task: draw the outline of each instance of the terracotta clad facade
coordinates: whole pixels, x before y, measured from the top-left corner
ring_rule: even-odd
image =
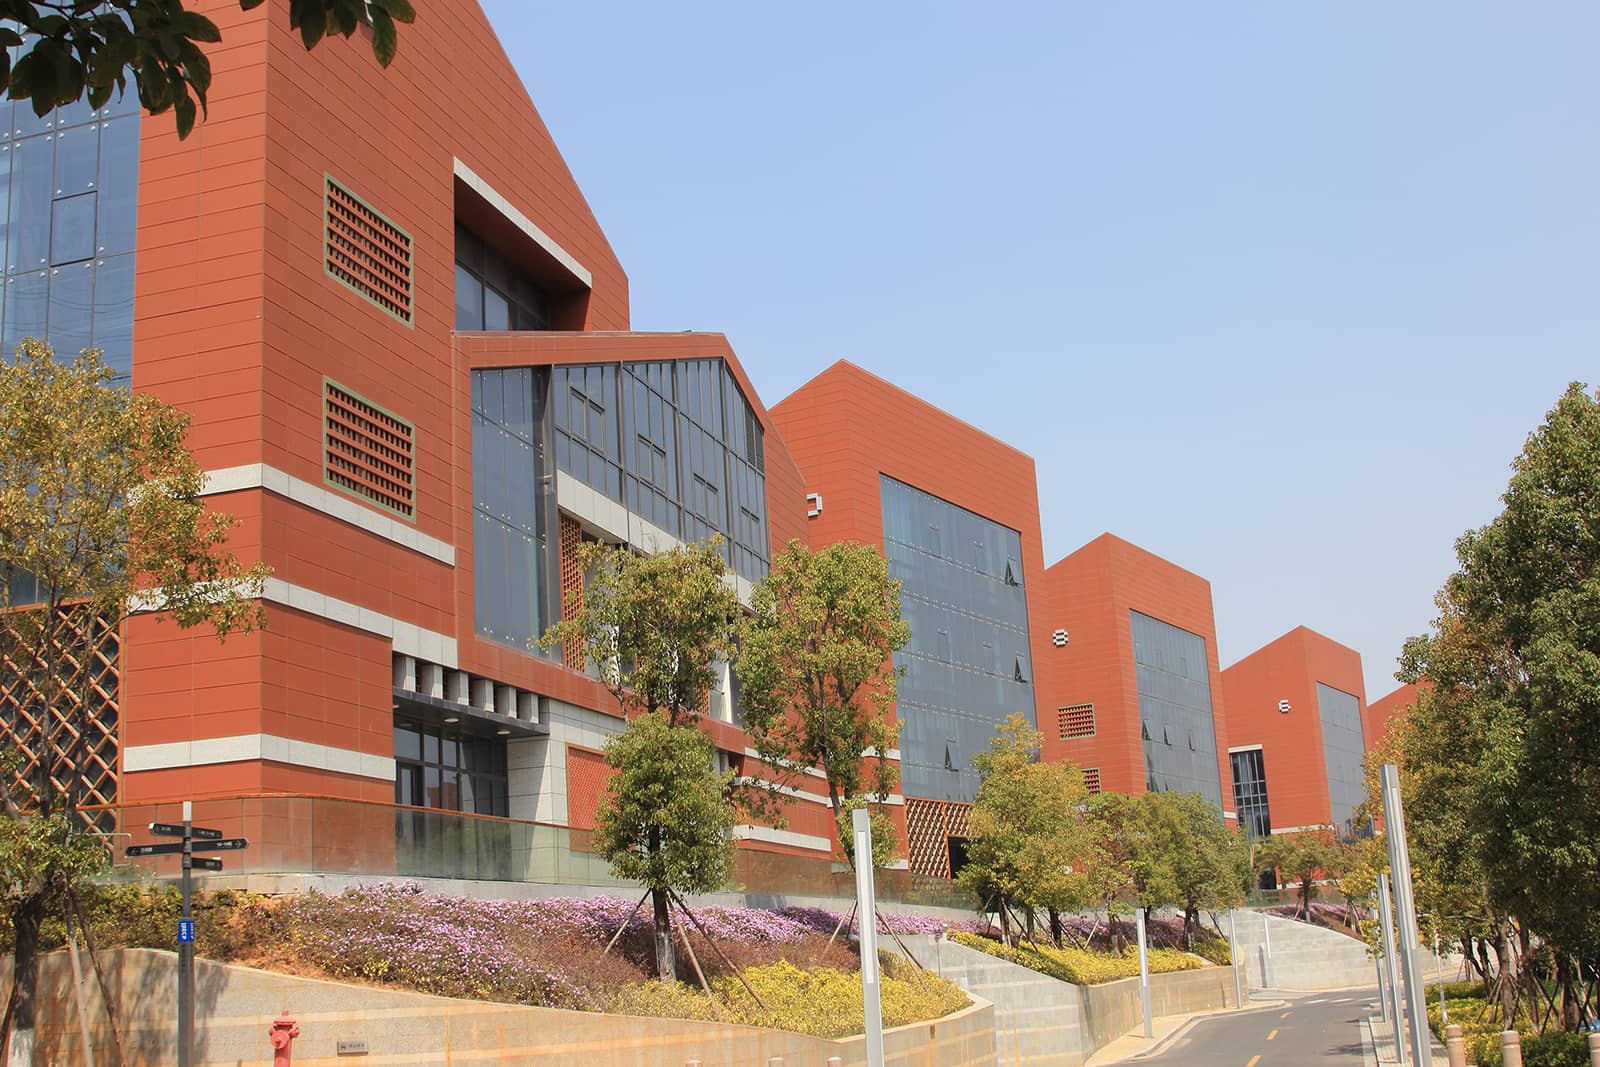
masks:
[[[1418,684],[1406,683],[1368,705],[1363,716],[1363,729],[1368,749],[1376,748],[1380,744],[1393,720],[1408,713],[1416,706],[1420,694]]]
[[[1365,708],[1364,681],[1359,653],[1303,626],[1294,629],[1222,671],[1222,683],[1228,714],[1229,748],[1260,746],[1264,762],[1273,833],[1332,825],[1333,819],[1318,702],[1318,682],[1356,698],[1361,708]]]
[[[214,505],[238,517],[232,550],[271,565],[266,631],[227,640],[138,616],[128,623],[123,654],[121,799],[126,802],[278,791],[392,802],[397,787],[380,770],[395,754],[394,716],[401,647],[383,629],[419,634],[442,650],[438,664],[494,698],[520,692],[573,707],[604,731],[618,728],[615,699],[592,678],[551,658],[480,638],[475,625],[470,383],[475,369],[678,359],[721,359],[756,414],[764,434],[768,548],[807,538],[803,478],[736,357],[721,334],[631,334],[627,277],[478,4],[465,0],[422,4],[399,57],[386,72],[374,64],[367,41],[329,39],[309,55],[272,4],[246,13],[227,0],[199,5],[222,28],[208,118],[181,144],[164,116],[141,124],[132,383],[192,413],[191,448],[215,480]],[[324,392],[327,380],[410,425],[415,510],[390,537],[373,531],[392,516],[331,486],[326,478]],[[330,180],[410,240],[409,322],[352,289],[325,268]],[[461,223],[550,292],[550,330],[533,333],[457,334],[455,244]],[[796,800],[790,822],[812,832],[752,842],[753,846],[804,852],[824,837],[811,803]],[[741,755],[748,739],[733,725],[707,721],[706,730],[730,754]],[[310,746],[290,757],[249,755],[261,737]]]
[[[1136,794],[1146,791],[1147,778],[1130,612],[1140,613],[1204,639],[1221,808],[1231,816],[1233,805],[1227,750],[1229,738],[1210,585],[1207,580],[1107,532],[1045,570],[1044,595],[1053,627],[1067,630],[1067,643],[1049,652],[1053,660],[1047,712],[1041,723],[1046,758],[1069,761],[1097,773],[1102,790]],[[1091,737],[1064,737],[1062,709],[1093,705],[1095,731]]]

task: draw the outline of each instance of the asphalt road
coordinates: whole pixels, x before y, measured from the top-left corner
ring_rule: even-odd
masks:
[[[1158,1054],[1136,1061],[1141,1064],[1157,1064],[1172,1067],[1362,1067],[1364,1032],[1360,1024],[1363,1017],[1378,1010],[1377,991],[1359,991],[1285,996],[1283,1005],[1199,1020]]]

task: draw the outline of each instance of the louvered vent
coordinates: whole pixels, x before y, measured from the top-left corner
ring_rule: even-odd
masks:
[[[325,476],[329,483],[411,520],[415,517],[414,482],[414,426],[369,402],[329,379],[325,379]]]
[[[1094,705],[1090,703],[1058,708],[1059,737],[1063,740],[1093,736],[1096,732]]]
[[[1101,793],[1101,777],[1099,768],[1086,768],[1081,771],[1084,781],[1090,795],[1096,795]]]
[[[411,237],[334,180],[326,177],[326,196],[325,267],[328,273],[408,326],[413,322],[413,255]]]

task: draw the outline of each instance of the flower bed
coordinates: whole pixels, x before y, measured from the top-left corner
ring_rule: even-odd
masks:
[[[1047,942],[1036,945],[1025,942],[1008,947],[989,937],[961,932],[949,934],[951,940],[1065,982],[1080,985],[1093,985],[1139,975],[1138,951],[1131,947],[1120,954],[1076,948],[1056,948]],[[1205,961],[1177,948],[1150,948],[1147,954],[1150,973],[1166,973],[1196,969],[1205,966]]]
[[[712,936],[711,942],[692,925],[686,928],[717,1005],[695,986],[653,981],[653,932],[648,905],[634,913],[635,900],[560,898],[521,901],[460,898],[426,892],[420,885],[384,883],[352,888],[340,894],[272,898],[224,891],[197,895],[197,952],[208,958],[314,977],[385,985],[444,996],[583,1010],[734,1021],[829,1037],[861,1031],[862,1019],[858,956],[846,935],[828,941],[840,917],[819,909],[695,908],[694,915]],[[176,892],[124,886],[98,888],[86,902],[99,947],[170,947],[178,906]],[[884,1007],[887,1026],[929,1020],[966,1006],[968,998],[953,985],[885,953]],[[931,932],[944,924],[917,916],[884,916],[898,932]],[[738,968],[767,1004],[764,1009],[746,993],[734,970]],[[679,943],[679,975],[692,980],[694,969]],[[64,939],[60,929],[45,931],[46,948]],[[622,933],[611,953],[604,949],[621,926]]]

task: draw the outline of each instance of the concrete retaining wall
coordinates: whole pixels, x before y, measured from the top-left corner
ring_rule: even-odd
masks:
[[[286,1008],[303,1030],[293,1049],[296,1067],[348,1067],[352,1064],[443,1064],[515,1063],[547,1067],[668,1067],[698,1058],[705,1067],[748,1067],[781,1055],[791,1067],[820,1066],[836,1055],[846,1067],[866,1064],[862,1038],[832,1041],[772,1030],[701,1022],[599,1014],[459,1000],[306,979],[206,961],[197,962],[198,1067],[226,1067],[271,1061],[267,1032],[271,1019]],[[154,950],[122,950],[101,954],[118,1008],[124,1050],[131,1067],[166,1067],[175,1062],[176,955]],[[894,1067],[990,1067],[995,1064],[993,1007],[975,998],[974,1006],[935,1021],[892,1029],[885,1034],[887,1062]],[[43,959],[38,1043],[45,1063],[81,1063],[69,964],[62,952]],[[86,975],[98,1062],[109,1062],[111,1038],[91,975]],[[365,1054],[337,1055],[339,1041],[365,1042]],[[0,984],[9,985],[10,959],[0,960]]]
[[[1286,990],[1309,991],[1376,986],[1377,968],[1364,943],[1344,934],[1304,922],[1242,910],[1234,913],[1241,960],[1245,967],[1247,984],[1252,988],[1277,988]],[[1462,965],[1460,955],[1445,954],[1443,968],[1447,981],[1459,976]],[[1429,982],[1433,980],[1441,963],[1430,950],[1423,949],[1423,970]],[[1264,974],[1264,948],[1266,927],[1270,926],[1272,975]]]
[[[922,936],[904,939],[919,962],[993,1005],[997,1063],[1004,1065],[1051,1065],[1055,1067],[1079,1067],[1097,1050],[1143,1024],[1138,978],[1085,987],[1069,984],[952,941]],[[1236,1005],[1231,968],[1215,968],[1151,976],[1152,1005],[1155,1016],[1215,1010]]]

